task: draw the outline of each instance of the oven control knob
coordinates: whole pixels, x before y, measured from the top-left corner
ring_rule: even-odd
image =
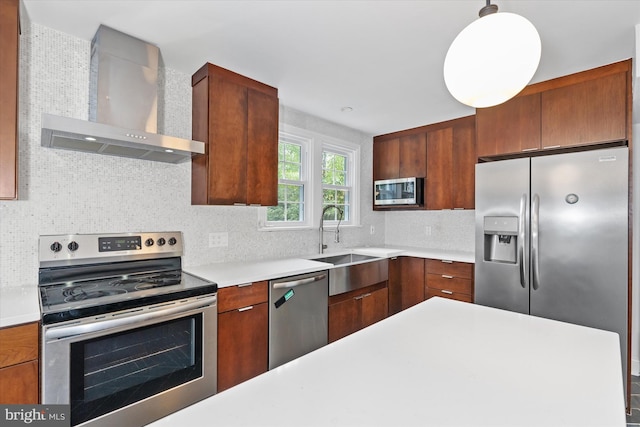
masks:
[[[174,246],[177,242],[176,238],[172,237],[168,240],[169,245]]]
[[[155,241],[151,238],[149,238],[145,241],[145,245],[148,247],[153,246],[154,242]]]
[[[166,241],[165,239],[161,237],[157,240],[157,244],[158,246],[162,246],[165,245]]]
[[[62,245],[58,242],[53,242],[50,247],[51,251],[56,252],[60,252],[62,249]]]
[[[79,246],[77,242],[73,241],[71,241],[67,246],[69,250],[73,252],[77,250]]]

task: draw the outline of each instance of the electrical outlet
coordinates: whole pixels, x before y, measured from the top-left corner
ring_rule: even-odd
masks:
[[[216,232],[214,233],[209,233],[209,248],[218,247],[227,247],[228,245],[228,232]]]
[[[370,233],[371,235],[375,234],[375,227],[374,225],[370,225]]]
[[[426,226],[425,228],[425,232],[426,236],[431,236],[432,234],[432,227],[430,226]]]

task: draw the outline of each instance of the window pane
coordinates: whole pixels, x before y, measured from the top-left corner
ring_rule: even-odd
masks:
[[[285,144],[286,148],[286,155],[285,160],[288,162],[300,163],[301,159],[301,146],[292,144]]]
[[[270,221],[283,221],[284,219],[284,213],[285,209],[283,203],[280,203],[276,206],[268,207],[267,212],[267,220]]]
[[[283,178],[289,180],[300,180],[300,171],[301,165],[299,164],[285,163],[284,166],[284,174]]]
[[[286,188],[286,201],[289,202],[299,202],[303,201],[302,193],[302,186],[294,185],[287,185]]]
[[[301,208],[300,204],[294,203],[296,204],[287,204],[286,216],[286,220],[289,221],[300,221],[300,216]]]

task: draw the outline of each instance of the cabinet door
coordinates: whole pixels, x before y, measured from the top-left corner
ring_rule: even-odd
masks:
[[[267,371],[268,365],[268,303],[262,303],[255,305],[218,314],[218,358],[217,362],[218,370],[218,392],[222,391]]]
[[[0,393],[0,404],[35,404],[39,403],[39,391],[38,360],[23,363],[9,367],[0,369],[0,383],[2,386],[2,393]]]
[[[360,324],[360,328],[366,327],[386,318],[388,314],[388,291],[386,287],[369,293],[364,294],[360,299],[361,309]]]
[[[425,133],[417,134],[399,137],[399,178],[414,177],[426,177],[427,173],[427,139]]]
[[[421,302],[424,300],[424,286],[425,274],[424,259],[413,257],[400,257],[394,260],[390,260],[389,265],[388,299],[389,311],[389,315],[394,314]]]
[[[277,198],[278,178],[277,174],[278,160],[278,99],[259,91],[248,89],[248,130],[247,153],[247,203],[265,206],[277,206]]]
[[[333,342],[361,329],[361,304],[359,300],[354,297],[328,306],[328,341]]]
[[[475,173],[476,155],[475,132],[475,121],[472,120],[463,125],[454,127],[453,132],[453,143],[452,145],[453,157],[452,167],[453,171],[451,190],[452,209],[475,209]]]
[[[246,178],[247,168],[247,89],[243,86],[215,75],[209,77],[210,90],[209,99],[216,102],[209,102],[209,134],[208,155],[209,159],[208,182],[208,204],[223,204],[246,203],[246,196],[247,182]]]
[[[19,44],[19,0],[0,0],[0,199],[17,199],[17,155],[18,133],[17,129],[18,119],[18,66]]]
[[[453,178],[453,129],[450,127],[428,132],[427,137],[427,172],[425,202],[426,209],[451,209],[452,203],[451,182]]]
[[[380,180],[398,178],[400,173],[399,168],[400,163],[399,138],[394,138],[394,139],[382,141],[374,141],[373,148],[373,180]]]
[[[476,136],[477,154],[478,158],[506,154],[510,154],[536,150],[540,149],[540,125],[541,121],[540,112],[540,93],[516,97],[500,105],[487,108],[480,108],[476,110]]]
[[[388,314],[391,315],[398,313],[403,309],[402,304],[402,261],[404,257],[389,258],[388,267]]]
[[[617,73],[595,79],[542,92],[542,148],[551,148],[580,145],[584,145],[623,140],[627,139],[626,131],[627,91],[627,73]]]

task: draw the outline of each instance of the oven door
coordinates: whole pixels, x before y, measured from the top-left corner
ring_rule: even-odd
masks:
[[[120,312],[59,324],[45,325],[43,329],[42,380],[42,404],[71,404],[71,425],[121,425],[136,426],[146,424],[216,393],[217,312],[216,295],[210,295]]]

